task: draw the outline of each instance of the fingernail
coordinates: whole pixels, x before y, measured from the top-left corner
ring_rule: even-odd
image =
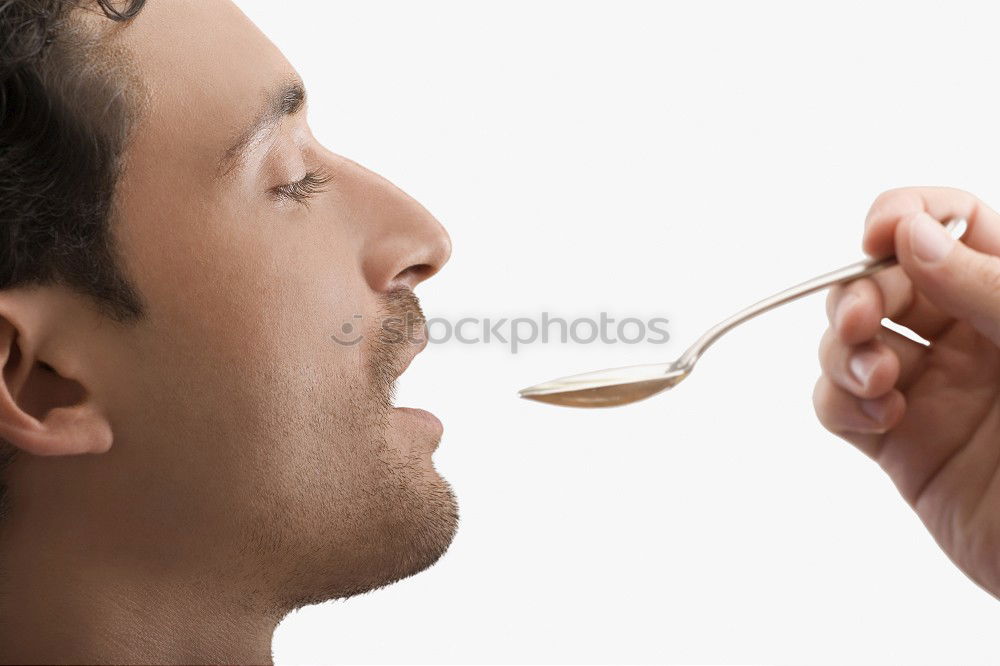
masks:
[[[873,399],[871,400],[863,400],[859,401],[859,406],[864,413],[875,422],[879,424],[884,423],[887,413],[887,401],[880,399]]]
[[[862,351],[854,354],[849,360],[848,367],[855,380],[863,387],[867,387],[870,378],[879,359],[879,354],[874,351]]]
[[[941,224],[925,213],[921,213],[913,219],[911,227],[911,243],[914,254],[920,259],[926,262],[936,262],[942,260],[951,249],[955,241],[944,229]]]

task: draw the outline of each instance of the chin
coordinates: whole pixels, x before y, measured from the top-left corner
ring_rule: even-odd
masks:
[[[304,531],[307,543],[299,542],[298,565],[288,581],[284,606],[286,612],[301,606],[354,596],[381,588],[425,570],[434,564],[446,553],[457,531],[458,509],[456,498],[449,484],[434,469],[428,453],[421,450],[428,442],[411,442],[412,448],[403,455],[398,447],[389,444],[384,450],[382,478],[348,500],[342,497],[335,504],[352,507],[347,515],[336,518],[327,513],[323,524]]]
[[[435,472],[431,472],[438,487],[432,513],[425,514],[425,519],[419,524],[412,524],[403,529],[407,534],[405,540],[393,540],[394,550],[392,556],[383,560],[378,571],[374,571],[371,579],[358,585],[352,589],[341,590],[335,598],[346,598],[381,588],[421,572],[434,565],[448,550],[457,532],[458,518],[457,502],[449,484]]]

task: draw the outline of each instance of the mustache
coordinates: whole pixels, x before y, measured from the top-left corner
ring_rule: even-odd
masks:
[[[367,342],[368,370],[373,388],[391,404],[394,395],[395,381],[413,354],[414,340],[423,337],[426,320],[417,296],[409,288],[399,288],[382,295],[377,317],[366,337]]]

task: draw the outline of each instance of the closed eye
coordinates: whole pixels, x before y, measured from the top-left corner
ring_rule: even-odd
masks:
[[[275,198],[291,200],[306,206],[310,198],[325,191],[332,178],[329,173],[321,169],[315,169],[307,172],[302,179],[294,182],[273,187],[270,192]]]

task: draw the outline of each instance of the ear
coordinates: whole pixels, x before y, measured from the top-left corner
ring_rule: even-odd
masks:
[[[42,330],[30,316],[18,317],[18,313],[0,303],[0,438],[24,452],[44,456],[102,453],[109,449],[113,440],[110,424],[92,400],[81,383],[60,373],[59,369],[37,357]]]

